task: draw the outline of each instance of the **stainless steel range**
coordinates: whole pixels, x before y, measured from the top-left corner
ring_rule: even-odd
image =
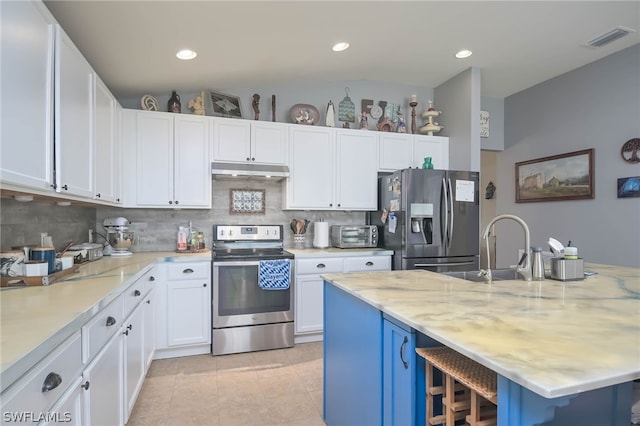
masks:
[[[212,354],[217,355],[289,347],[294,345],[293,278],[293,255],[283,249],[283,225],[213,225],[212,266],[213,295],[212,300]]]

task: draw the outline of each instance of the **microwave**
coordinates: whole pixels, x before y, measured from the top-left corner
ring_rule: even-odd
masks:
[[[378,230],[376,225],[331,225],[331,240],[333,247],[342,248],[366,248],[377,247],[378,241]]]

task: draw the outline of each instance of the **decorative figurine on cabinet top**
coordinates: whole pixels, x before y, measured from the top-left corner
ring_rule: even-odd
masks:
[[[195,115],[205,115],[204,98],[204,92],[202,92],[195,98],[190,100],[188,104],[189,109],[191,109],[192,113]]]
[[[252,105],[254,112],[254,118],[255,120],[259,120],[259,114],[260,112],[259,107],[260,95],[256,93],[252,97]]]
[[[329,127],[335,127],[335,110],[333,102],[330,100],[327,106],[326,115],[326,126]]]
[[[368,130],[368,116],[367,112],[362,112],[360,118],[360,129],[363,130]]]
[[[442,111],[437,111],[433,106],[433,102],[429,99],[429,106],[428,110],[423,113],[421,117],[428,120],[428,121],[424,126],[420,127],[419,131],[421,134],[425,134],[431,136],[435,133],[440,132],[444,127],[433,121],[433,118],[435,118],[442,114]]]

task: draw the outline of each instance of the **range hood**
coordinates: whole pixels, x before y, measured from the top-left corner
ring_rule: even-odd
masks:
[[[216,162],[212,162],[212,166],[211,168],[213,177],[255,177],[274,178],[274,180],[280,180],[289,176],[289,170],[288,166],[269,165],[259,164],[240,164]]]

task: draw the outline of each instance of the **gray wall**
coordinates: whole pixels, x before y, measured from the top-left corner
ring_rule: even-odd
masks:
[[[620,157],[621,144],[632,138],[640,136],[640,45],[636,45],[612,55],[508,97],[505,101],[505,151],[498,153],[497,170],[497,213],[514,213],[523,218],[530,226],[532,244],[546,247],[548,238],[553,237],[566,244],[570,239],[585,261],[626,266],[640,266],[640,198],[617,199],[616,184],[619,177],[640,176],[640,164],[628,164]],[[595,198],[591,200],[515,203],[515,163],[522,161],[580,150],[595,148]],[[515,263],[517,248],[523,245],[522,232],[517,228],[498,224],[498,267]]]
[[[489,120],[489,138],[480,138],[481,148],[483,150],[501,151],[504,150],[504,99],[500,98],[483,97],[481,99],[481,110],[488,111],[490,115]]]
[[[434,89],[435,103],[434,107],[444,112],[437,121],[446,127],[439,134],[450,137],[449,154],[450,154],[449,167],[454,170],[463,170],[480,171],[480,105],[481,99],[480,76],[480,70],[476,68],[469,68]]]

